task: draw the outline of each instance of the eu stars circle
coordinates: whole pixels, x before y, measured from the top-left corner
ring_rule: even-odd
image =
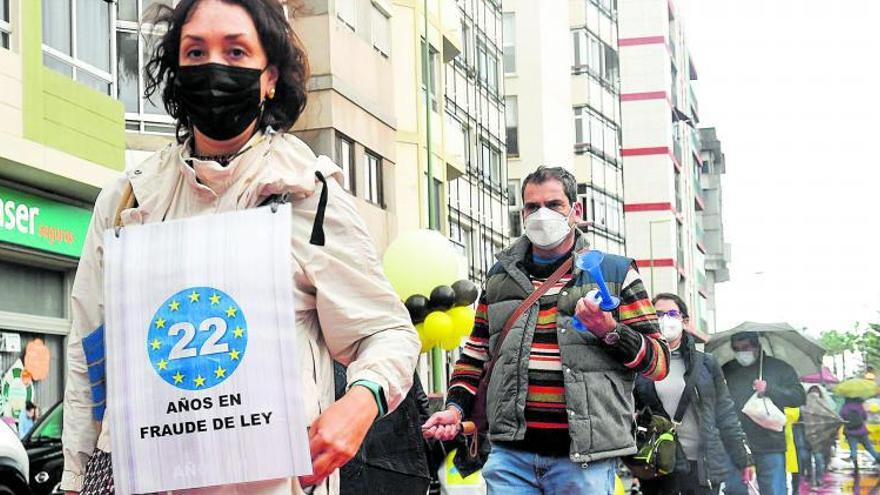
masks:
[[[248,340],[248,328],[243,310],[231,296],[218,289],[210,287],[192,287],[180,291],[171,296],[158,308],[150,322],[146,345],[149,360],[155,372],[167,383],[184,390],[204,390],[218,385],[231,376],[243,360]]]

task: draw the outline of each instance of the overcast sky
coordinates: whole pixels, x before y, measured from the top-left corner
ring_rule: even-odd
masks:
[[[674,0],[685,24],[686,37],[699,74],[696,89],[703,126],[716,126],[728,164],[723,187],[725,235],[733,250],[731,281],[717,285],[718,329],[725,330],[744,320],[789,322],[812,333],[828,329],[852,329],[854,322],[880,321],[880,233],[880,166],[877,156],[880,104],[880,2],[873,0]]]

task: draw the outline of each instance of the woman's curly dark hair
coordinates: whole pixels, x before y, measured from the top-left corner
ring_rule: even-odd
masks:
[[[265,101],[261,120],[258,125],[261,129],[270,126],[282,132],[292,127],[305,108],[307,97],[306,85],[309,77],[309,64],[303,45],[292,29],[279,0],[220,0],[225,3],[242,6],[250,15],[255,25],[269,64],[275,66],[278,71],[275,98]],[[160,91],[165,109],[176,122],[176,136],[179,143],[183,142],[192,131],[189,117],[181,103],[178,89],[175,83],[179,67],[179,53],[182,28],[195,8],[203,0],[181,0],[175,8],[159,4],[148,18],[155,27],[166,30],[157,43],[145,71],[146,84],[145,97],[149,98]]]

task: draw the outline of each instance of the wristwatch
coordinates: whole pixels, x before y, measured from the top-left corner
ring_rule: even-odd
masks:
[[[620,335],[616,327],[615,329],[605,334],[602,339],[605,344],[611,346],[616,345],[620,339]]]

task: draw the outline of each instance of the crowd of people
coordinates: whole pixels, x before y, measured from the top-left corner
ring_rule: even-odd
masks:
[[[726,493],[786,494],[786,432],[755,421],[742,410],[754,397],[780,410],[802,407],[810,415],[831,407],[819,388],[806,394],[792,366],[765,353],[757,333],[740,333],[730,340],[736,359],[726,364],[697,349],[686,303],[676,294],[649,295],[632,258],[606,254],[595,274],[575,262],[591,248],[577,224],[583,213],[574,176],[562,167],[538,167],[522,184],[524,235],[498,254],[477,304],[474,328],[454,366],[444,407],[432,413],[415,369],[420,347],[416,333],[401,302],[379,270],[364,265],[378,257],[338,173],[288,132],[305,108],[308,56],[292,31],[280,3],[261,0],[182,0],[160,17],[164,28],[147,73],[148,92],[160,95],[169,114],[177,120],[177,141],[140,165],[135,189],[126,175],[100,194],[74,285],[63,432],[65,468],[61,489],[86,495],[114,493],[108,420],[103,416],[105,403],[96,401],[82,340],[103,326],[101,238],[105,230],[124,223],[147,223],[260,206],[271,198],[289,194],[293,200],[294,231],[291,254],[297,293],[297,330],[303,336],[306,399],[322,406],[308,413],[313,475],[274,483],[234,487],[230,493],[426,493],[449,449],[456,449],[455,462],[462,475],[480,471],[489,494],[614,494],[621,461],[631,469],[643,494],[715,494],[723,484]],[[866,432],[862,404],[851,400],[841,412],[851,447],[862,444],[878,459]],[[803,451],[820,472],[828,455],[824,445],[811,445]],[[594,291],[603,284],[617,304],[612,310]]]

